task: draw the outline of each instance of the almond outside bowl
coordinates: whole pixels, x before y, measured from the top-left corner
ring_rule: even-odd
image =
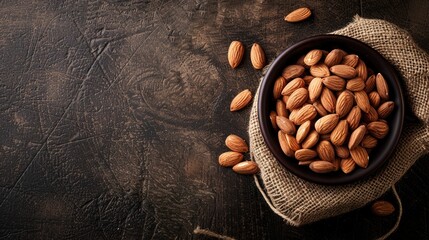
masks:
[[[290,172],[301,178],[315,183],[329,185],[350,183],[370,176],[374,174],[389,160],[389,156],[393,153],[400,137],[404,119],[404,101],[398,74],[391,64],[381,55],[375,50],[364,43],[352,38],[336,35],[318,35],[303,40],[291,46],[278,56],[272,63],[262,81],[259,93],[258,112],[258,120],[265,143],[276,159]],[[269,116],[271,110],[275,110],[275,102],[273,96],[273,88],[275,80],[280,76],[282,71],[287,65],[294,64],[300,56],[313,49],[319,49],[329,51],[336,48],[340,48],[349,53],[357,54],[366,64],[368,68],[370,68],[376,73],[381,72],[388,83],[390,98],[395,104],[395,109],[387,120],[389,124],[390,130],[387,136],[378,143],[377,147],[372,150],[369,155],[369,166],[365,169],[358,167],[352,172],[348,174],[344,174],[341,170],[325,174],[315,173],[310,170],[307,166],[299,166],[296,159],[288,157],[281,150],[277,137],[277,132],[273,128],[270,121]]]

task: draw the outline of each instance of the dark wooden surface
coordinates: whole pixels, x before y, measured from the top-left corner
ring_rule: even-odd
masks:
[[[248,55],[252,42],[260,42],[270,60],[291,44],[306,36],[329,32],[344,26],[357,14],[365,17],[386,19],[408,30],[422,49],[429,50],[429,2],[424,0],[280,1],[143,1],[97,0],[83,1],[16,0],[0,2],[0,239],[207,239],[191,233],[198,226],[239,239],[372,239],[385,233],[394,223],[395,217],[374,218],[365,207],[342,216],[298,228],[287,225],[269,209],[249,176],[241,176],[218,166],[216,157],[226,149],[223,144],[224,138],[231,133],[246,136],[249,108],[237,114],[228,112],[229,103],[234,94],[245,88],[256,89],[261,72],[252,69]],[[419,160],[397,185],[404,207],[404,214],[400,227],[391,239],[429,239],[429,160],[427,156]],[[241,40],[247,47],[245,62],[236,70],[230,69],[225,58],[231,40]],[[310,6],[315,16],[300,24],[285,24],[282,16],[300,6]],[[384,198],[393,200],[390,193]]]

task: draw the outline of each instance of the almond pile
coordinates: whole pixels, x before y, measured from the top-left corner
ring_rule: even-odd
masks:
[[[350,54],[340,49],[334,49],[329,52],[315,48],[297,60],[296,64],[285,67],[282,73],[275,82],[273,89],[273,96],[276,102],[275,109],[269,114],[272,125],[278,132],[278,138],[280,146],[285,155],[295,158],[298,165],[307,165],[313,171],[317,173],[326,173],[340,170],[346,174],[353,171],[357,165],[362,168],[366,168],[370,162],[369,153],[377,144],[379,140],[384,138],[389,133],[389,126],[386,119],[394,108],[394,102],[389,101],[389,93],[388,86],[382,74],[374,74],[357,54]]]

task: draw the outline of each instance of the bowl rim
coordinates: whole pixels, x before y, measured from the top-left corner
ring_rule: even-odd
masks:
[[[393,153],[398,142],[402,131],[404,118],[404,99],[400,81],[400,76],[390,62],[385,59],[380,53],[365,43],[353,38],[341,35],[327,34],[322,34],[305,38],[290,46],[273,60],[264,76],[259,89],[257,108],[259,125],[265,144],[278,162],[289,171],[293,174],[301,178],[310,182],[327,185],[336,185],[349,183],[369,177],[382,167]],[[336,41],[337,46],[347,44],[348,48],[353,48],[353,54],[359,54],[356,52],[367,52],[367,54],[361,54],[375,58],[371,62],[377,61],[384,66],[383,70],[383,74],[389,86],[393,86],[395,92],[397,92],[395,102],[398,113],[397,119],[389,122],[389,129],[394,121],[396,128],[390,129],[389,134],[386,138],[393,137],[390,141],[391,147],[388,149],[381,149],[382,155],[382,159],[377,161],[377,164],[371,164],[365,169],[356,169],[350,174],[342,174],[340,178],[336,177],[331,174],[316,174],[307,169],[303,171],[296,171],[298,164],[294,163],[295,167],[287,161],[287,156],[281,151],[274,151],[280,147],[273,145],[279,143],[271,137],[270,131],[275,131],[268,128],[272,128],[268,115],[270,107],[268,103],[273,100],[267,99],[271,94],[263,94],[267,91],[272,92],[272,89],[268,89],[268,82],[273,78],[278,79],[278,71],[279,65],[283,64],[282,70],[286,66],[288,61],[294,60],[296,62],[298,53],[296,49],[303,48],[308,48],[307,51],[317,47],[312,46],[304,47],[309,44],[313,45],[314,41],[320,42],[329,41]],[[383,138],[383,142],[388,141]],[[265,115],[260,113],[268,113]],[[288,57],[289,53],[292,56]]]

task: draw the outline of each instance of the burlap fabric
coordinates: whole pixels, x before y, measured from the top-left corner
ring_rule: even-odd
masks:
[[[257,100],[258,93],[256,93],[251,112],[249,126],[250,147],[253,160],[257,162],[260,168],[260,175],[268,200],[279,214],[290,224],[297,226],[345,213],[363,206],[373,200],[378,198],[397,182],[419,157],[429,152],[429,56],[414,43],[408,33],[394,25],[383,20],[367,19],[356,17],[353,22],[344,28],[332,33],[335,34],[349,36],[364,42],[375,49],[394,65],[403,77],[407,104],[421,123],[412,123],[405,121],[403,131],[396,150],[378,175],[351,184],[335,186],[328,186],[311,183],[295,176],[280,165],[267,148],[262,137],[257,118]]]

